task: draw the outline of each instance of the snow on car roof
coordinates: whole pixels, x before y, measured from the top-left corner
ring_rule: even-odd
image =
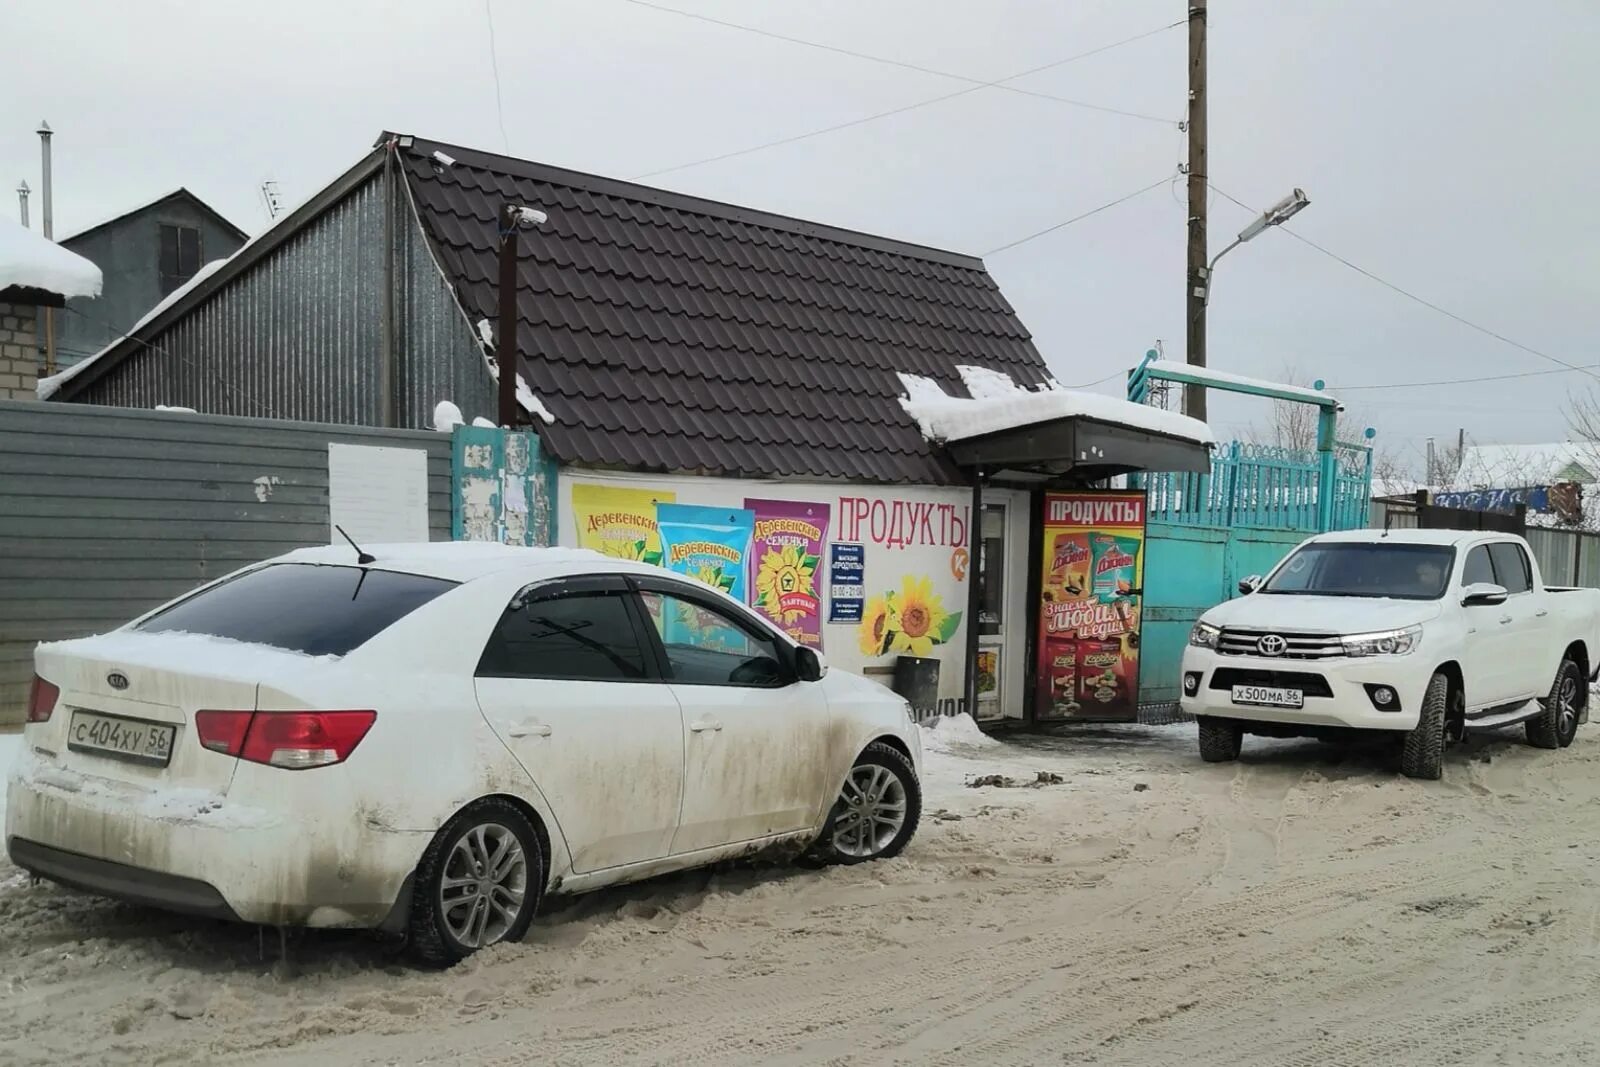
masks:
[[[534,568],[583,570],[603,566],[613,569],[633,569],[623,560],[611,558],[590,550],[565,548],[527,547],[479,542],[414,542],[383,544],[362,544],[362,549],[375,558],[375,567],[465,582],[485,575],[521,568]],[[338,544],[291,551],[274,561],[331,565],[356,565],[356,552],[348,544]]]
[[[1416,529],[1408,528],[1385,531],[1374,529],[1359,529],[1335,532],[1318,535],[1315,540],[1319,542],[1337,542],[1388,543],[1451,546],[1483,539],[1510,536],[1489,531],[1463,531],[1439,529]]]

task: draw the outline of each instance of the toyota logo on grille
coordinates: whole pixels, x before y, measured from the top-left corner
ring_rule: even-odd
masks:
[[[1261,637],[1257,643],[1257,649],[1263,656],[1272,657],[1282,656],[1286,652],[1288,644],[1284,637],[1274,634],[1268,634]]]
[[[128,688],[130,683],[128,678],[123,673],[113,671],[107,675],[107,682],[112,688],[120,691]]]

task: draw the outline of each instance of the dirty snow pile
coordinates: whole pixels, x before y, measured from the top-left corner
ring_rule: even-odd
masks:
[[[459,407],[450,400],[441,400],[436,405],[433,411],[433,429],[438,432],[447,433],[452,432],[455,426],[463,424],[465,420]]]
[[[934,379],[902,372],[898,376],[908,395],[899,402],[917,422],[925,438],[938,442],[960,441],[1026,425],[1071,417],[1082,417],[1210,445],[1216,441],[1208,425],[1190,417],[1104,395],[1068,389],[1051,380],[1033,391],[1018,385],[1007,374],[980,367],[962,366],[956,367],[971,398],[949,396]]]
[[[4,783],[12,766],[18,759],[22,748],[22,736],[20,732],[12,733],[0,732],[0,828],[3,828],[6,799],[6,791]]]
[[[93,263],[6,217],[0,217],[0,290],[15,286],[40,289],[66,297],[98,297],[102,289],[102,272]]]
[[[980,749],[998,747],[1000,742],[984,733],[969,714],[962,713],[955,716],[942,716],[920,727],[923,752],[933,754],[952,754]]]

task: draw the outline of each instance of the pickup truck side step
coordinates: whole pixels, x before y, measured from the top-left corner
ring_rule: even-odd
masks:
[[[1465,718],[1465,730],[1472,731],[1494,729],[1521,723],[1538,715],[1544,710],[1538,700],[1532,699],[1528,701],[1488,708]]]

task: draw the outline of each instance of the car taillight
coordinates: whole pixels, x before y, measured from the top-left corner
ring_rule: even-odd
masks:
[[[237,711],[203,710],[195,714],[196,731],[203,747],[250,761],[286,769],[308,769],[336,764],[345,760],[364,737],[375,720],[377,712],[369,710],[309,711]]]
[[[27,723],[45,723],[50,719],[60,694],[59,688],[35,674],[32,680],[27,715]]]

